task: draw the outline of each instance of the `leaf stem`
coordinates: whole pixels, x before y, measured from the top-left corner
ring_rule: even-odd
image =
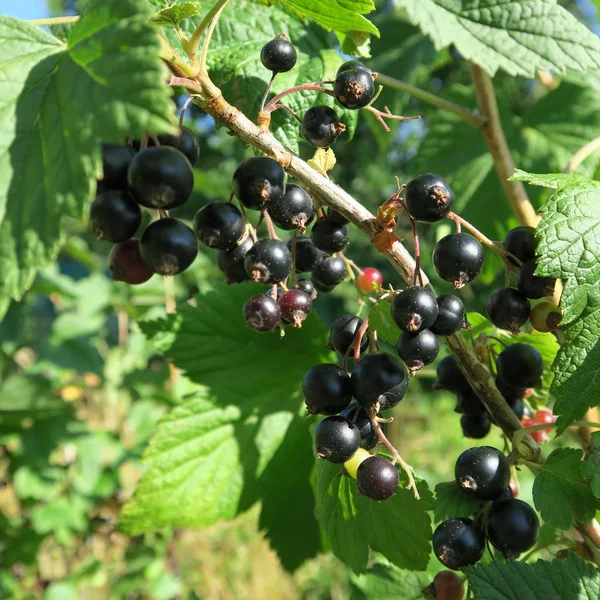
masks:
[[[80,15],[73,16],[51,17],[45,18],[25,21],[28,23],[35,26],[48,26],[66,24],[75,23],[80,19]]]
[[[189,78],[192,80],[197,76],[199,72],[198,68],[191,65],[183,60],[175,50],[168,43],[161,35],[157,35],[161,46],[159,53],[159,57],[166,61],[168,63],[176,67],[178,77],[182,74]]]
[[[316,84],[321,82],[309,83],[296,86],[288,89],[273,97],[265,106],[264,111],[269,113],[276,109],[274,108],[282,98],[293,93],[304,91],[315,91],[324,93],[333,96],[333,92],[332,91],[318,85]]]
[[[591,141],[586,144],[576,152],[570,160],[564,172],[569,173],[573,173],[585,159],[589,157],[592,153],[600,147],[600,137],[599,137]]]
[[[200,70],[203,74],[207,72],[207,67],[208,51],[213,34],[221,14],[223,10],[225,5],[228,0],[221,0],[221,5],[214,15],[208,26],[205,39],[202,48],[200,56]]]
[[[218,0],[215,4],[205,16],[193,33],[190,38],[184,49],[187,55],[189,56],[193,63],[197,63],[197,54],[201,37],[207,29],[212,21],[223,8],[227,4],[228,0]]]

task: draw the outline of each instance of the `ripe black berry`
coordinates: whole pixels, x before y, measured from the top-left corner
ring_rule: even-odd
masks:
[[[317,297],[317,293],[313,284],[310,280],[306,279],[299,279],[293,289],[298,289],[303,291],[309,295],[313,301]]]
[[[193,231],[186,225],[180,221],[172,218],[158,219],[148,226],[141,237],[140,248],[142,259],[154,272],[165,276],[178,274],[186,270],[192,263],[197,255],[198,243]]]
[[[562,321],[562,314],[558,306],[552,302],[545,301],[539,303],[531,309],[530,319],[532,327],[538,331],[543,332],[550,332],[556,330]]]
[[[464,585],[459,576],[450,571],[444,571],[437,573],[431,586],[423,590],[424,596],[426,591],[437,600],[462,600],[464,595]]]
[[[305,400],[307,409],[310,414],[318,414],[333,415],[342,411],[350,404],[352,397],[352,387],[350,377],[346,371],[333,364],[320,364],[311,368],[305,375],[302,382],[302,390]]]
[[[443,279],[453,283],[455,288],[460,288],[475,278],[481,271],[484,261],[484,253],[483,248],[479,241],[471,235],[462,232],[450,234],[438,241],[433,252],[433,263],[437,273]]]
[[[301,229],[303,231],[310,223],[314,219],[315,213],[312,199],[302,188],[295,184],[287,184],[284,195],[277,198],[273,198],[269,204],[268,209],[269,214],[277,226],[285,230]]]
[[[452,294],[443,294],[437,297],[438,315],[434,323],[430,327],[430,331],[437,335],[444,336],[448,336],[461,330],[466,325],[466,315],[463,303],[458,297]]]
[[[397,468],[386,458],[379,456],[372,456],[361,463],[357,470],[357,481],[358,493],[375,500],[382,501],[391,497],[397,491],[399,484],[399,476]]]
[[[473,496],[483,500],[495,500],[510,484],[510,465],[504,454],[498,449],[488,446],[481,446],[465,450],[458,458],[455,465],[455,479],[458,486]]]
[[[283,33],[265,44],[261,50],[260,57],[263,66],[274,73],[281,73],[289,71],[295,66],[297,58],[297,53],[294,47]]]
[[[457,394],[457,402],[455,410],[456,412],[471,416],[480,416],[486,414],[486,408],[472,389],[467,392],[461,392]]]
[[[114,281],[122,281],[134,285],[140,284],[149,280],[152,276],[153,272],[143,261],[140,254],[140,241],[136,237],[114,245],[109,255],[109,270]]]
[[[134,235],[141,223],[142,218],[141,209],[128,192],[119,190],[110,190],[96,196],[90,205],[90,223],[93,234],[99,239],[116,243],[125,241]]]
[[[497,359],[497,372],[499,377],[508,382],[515,387],[526,388],[539,386],[543,374],[544,366],[542,357],[538,350],[530,345],[522,343],[517,343],[509,346],[501,352]]]
[[[302,122],[302,132],[304,137],[307,142],[316,147],[321,148],[327,147],[332,145],[340,134],[345,131],[346,127],[339,119],[335,111],[331,108],[325,105],[319,105],[310,108],[304,115]]]
[[[302,323],[306,318],[312,309],[312,298],[306,293],[297,289],[292,289],[284,293],[278,301],[281,313],[282,321],[291,323],[295,327],[301,327]]]
[[[358,68],[368,71],[368,68],[361,61],[357,60],[350,60],[345,62],[338,68],[337,75],[343,72],[351,69]]]
[[[341,412],[341,415],[347,418],[358,427],[361,435],[361,441],[360,446],[367,450],[374,448],[378,442],[378,437],[374,426],[366,410],[361,406],[355,402],[354,402]]]
[[[349,223],[349,220],[339,212],[331,208],[329,208],[327,212],[327,217],[333,224],[338,225],[344,225]]]
[[[537,265],[535,260],[531,260],[524,263],[519,270],[518,275],[518,288],[520,292],[530,299],[538,299],[544,297],[553,295],[556,282],[556,279],[549,277],[543,277],[534,275]]]
[[[444,521],[438,526],[433,535],[433,549],[438,560],[448,568],[455,570],[477,563],[482,557],[485,550],[485,537],[483,531],[469,518],[457,518]]]
[[[491,423],[487,414],[477,415],[465,415],[467,414],[461,416],[461,420],[460,421],[463,434],[465,437],[473,439],[481,439],[487,436],[491,429]]]
[[[116,189],[127,190],[127,175],[130,164],[136,154],[136,150],[132,147],[128,145],[102,144],[102,153],[103,177],[101,181],[102,189],[107,190]]]
[[[536,250],[538,243],[535,237],[535,228],[528,226],[518,226],[507,233],[503,242],[503,249],[524,263],[535,258]],[[510,256],[509,260],[518,267],[519,263]]]
[[[353,110],[362,108],[368,105],[374,97],[375,93],[375,87],[372,74],[366,69],[358,67],[348,69],[337,73],[334,85],[334,94],[339,103],[346,108]]]
[[[428,330],[427,328],[415,334],[406,332],[401,334],[395,347],[400,357],[412,373],[433,362],[437,356],[439,351],[439,341],[435,334]]]
[[[517,388],[506,382],[500,377],[496,375],[495,382],[497,387],[501,394],[508,404],[512,406],[517,402],[523,399],[526,390],[523,388]]]
[[[384,411],[390,409],[402,400],[408,390],[408,373],[401,361],[387,353],[377,352],[367,355],[361,359],[355,367],[351,376],[353,395],[359,403],[366,408]]]
[[[184,204],[189,198],[193,188],[194,176],[191,164],[180,151],[168,146],[146,148],[138,152],[131,162],[128,173],[128,182],[130,190],[135,198],[141,205],[151,208],[165,210],[176,208]]]
[[[449,355],[441,360],[438,364],[436,372],[437,376],[436,388],[441,389],[445,389],[455,393],[471,391],[471,387],[466,378],[460,369],[453,355]]]
[[[199,210],[196,214],[193,221],[194,231],[199,241],[210,248],[225,250],[233,248],[244,233],[245,229],[245,221],[239,209],[232,202],[211,202]]]
[[[418,221],[430,223],[436,222],[442,219],[453,207],[455,196],[453,191],[443,178],[438,175],[431,173],[425,173],[411,180],[407,185],[405,191],[405,199],[408,211],[411,217]]]
[[[315,435],[316,450],[319,457],[327,460],[333,463],[342,463],[348,460],[360,447],[361,437],[358,427],[350,422],[347,418],[340,416],[331,416],[324,419],[318,424]]]
[[[241,244],[237,245],[230,249],[217,251],[216,256],[217,264],[220,270],[225,274],[228,284],[237,283],[249,280],[250,278],[245,269],[244,263],[245,257],[248,252],[252,247],[254,243],[249,235]]]
[[[489,319],[495,326],[509,331],[516,334],[529,318],[530,312],[530,301],[520,291],[513,288],[506,287],[494,293],[489,299],[487,305],[487,315]]]
[[[401,330],[411,333],[416,333],[428,328],[434,324],[438,316],[438,305],[435,296],[430,292],[424,288],[412,286],[403,290],[395,296],[392,302],[390,310],[393,319]]]
[[[502,552],[506,559],[515,559],[522,553],[533,547],[539,537],[539,520],[535,511],[525,502],[513,498],[494,502],[487,515],[486,528],[488,538],[493,546]]]
[[[162,146],[169,146],[175,148],[184,154],[192,166],[196,164],[199,154],[199,149],[196,136],[193,131],[186,127],[182,127],[179,135],[163,134],[158,136],[158,140]]]
[[[246,271],[252,280],[261,283],[274,284],[283,281],[289,274],[291,270],[291,256],[285,245],[280,240],[266,239],[262,239],[257,241],[247,253],[244,262]]]
[[[296,240],[295,259],[295,267],[297,272],[307,272],[312,270],[316,263],[319,257],[319,251],[310,238],[302,236],[297,236]],[[287,241],[287,246],[291,254],[293,251],[293,238]]]
[[[280,311],[278,303],[269,295],[263,294],[258,294],[248,299],[245,303],[242,311],[246,324],[257,331],[262,332],[273,331],[278,325],[280,318]]]
[[[327,255],[322,255],[317,261],[312,270],[312,280],[319,291],[329,291],[344,280],[347,274],[346,264],[342,258],[338,256],[331,257]]]
[[[258,210],[262,208],[271,201],[280,199],[285,191],[285,173],[281,165],[272,158],[264,156],[254,156],[243,160],[236,169],[233,176],[233,188],[236,196],[246,208]]]
[[[344,356],[348,351],[356,335],[363,323],[363,320],[356,316],[351,314],[347,314],[339,317],[333,322],[330,328],[328,346]],[[360,346],[360,353],[365,352],[369,344],[370,334],[368,327],[362,338]]]
[[[330,254],[342,251],[348,246],[350,239],[350,233],[348,225],[337,225],[333,223],[326,217],[320,219],[313,225],[311,233],[311,238],[315,246],[319,249]]]

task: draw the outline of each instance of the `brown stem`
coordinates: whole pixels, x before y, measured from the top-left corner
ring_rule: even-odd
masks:
[[[265,107],[264,110],[266,112],[272,112],[274,108],[282,98],[293,93],[304,91],[315,91],[325,93],[329,95],[333,95],[332,91],[320,86],[315,83],[307,83],[290,88],[273,97]]]
[[[391,112],[387,106],[385,106],[383,111],[377,109],[370,105],[369,105],[364,108],[372,113],[385,130],[387,132],[391,131],[385,120],[386,119],[398,120],[403,121],[419,119],[422,118],[419,116],[414,116],[410,117],[395,115]]]
[[[276,233],[272,220],[266,209],[261,212],[261,216],[265,223],[267,228],[268,233],[270,238],[274,240],[280,240]]]
[[[260,111],[264,111],[265,104],[275,78],[277,76],[277,72],[273,72],[266,89],[262,99],[260,107]]]
[[[400,202],[405,211],[407,216],[408,216],[412,232],[414,248],[415,268],[413,278],[414,283],[419,282],[422,287],[425,286],[420,276],[421,272],[420,265],[420,247],[418,233],[416,224],[415,220],[411,217],[404,201],[400,199]]]

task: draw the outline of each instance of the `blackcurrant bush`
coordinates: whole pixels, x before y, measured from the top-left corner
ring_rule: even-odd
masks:
[[[311,238],[315,246],[319,249],[327,253],[331,254],[342,251],[348,246],[350,239],[350,233],[348,225],[337,225],[331,222],[327,217],[323,217],[314,224],[311,231]]]
[[[443,294],[437,297],[438,315],[434,323],[430,327],[430,331],[435,334],[441,336],[448,336],[461,330],[466,324],[466,315],[463,303],[458,297],[452,294]]]
[[[460,369],[453,355],[449,355],[441,360],[438,364],[436,372],[437,376],[436,388],[443,389],[456,393],[471,391],[471,387],[463,373]]]
[[[127,175],[130,164],[136,154],[136,150],[132,147],[128,145],[106,144],[102,144],[102,154],[103,176],[101,183],[104,190],[114,190],[118,189],[123,190],[127,190]]]
[[[296,272],[307,272],[312,270],[316,263],[319,257],[319,251],[310,238],[302,236],[296,236],[295,263]],[[287,241],[287,246],[291,253],[293,253],[293,238]]]
[[[343,72],[351,69],[358,68],[368,71],[368,68],[361,61],[357,60],[350,60],[345,62],[338,68],[337,75]]]
[[[550,332],[556,330],[559,326],[562,320],[562,313],[557,305],[552,302],[545,301],[539,303],[531,309],[530,319],[532,327],[538,331],[543,332]]]
[[[158,136],[158,140],[161,146],[169,146],[175,148],[184,154],[192,166],[196,164],[199,154],[199,148],[196,136],[193,131],[186,127],[182,127],[179,135],[163,134]]]
[[[210,248],[225,250],[234,248],[245,231],[245,221],[239,209],[232,202],[211,202],[199,210],[196,214],[193,221],[194,231],[199,241]]]
[[[469,390],[468,392],[461,392],[457,394],[457,402],[455,410],[456,412],[470,416],[478,416],[485,415],[487,411],[485,407],[473,390]]]
[[[138,152],[131,162],[128,172],[128,182],[130,190],[137,202],[146,207],[162,210],[168,210],[176,208],[184,204],[189,198],[193,188],[194,176],[192,167],[185,155],[178,150],[168,146],[146,148]]]
[[[449,569],[456,570],[475,564],[481,559],[485,550],[485,537],[483,532],[473,520],[466,518],[455,518],[443,522],[438,526],[433,535],[433,546],[434,552],[439,561]]]
[[[358,493],[375,500],[382,501],[388,499],[397,491],[399,484],[399,476],[397,468],[386,458],[379,456],[372,456],[361,463],[357,470],[357,481]]]
[[[525,324],[529,317],[530,313],[530,303],[527,297],[523,295],[520,291],[509,287],[501,289],[493,294],[489,299],[487,305],[487,314],[488,318],[496,327],[510,331],[514,334],[518,333],[521,327]]]
[[[486,526],[487,536],[492,545],[498,550],[502,552],[506,559],[516,559],[522,552],[526,552],[534,546],[539,536],[539,520],[535,510],[525,502],[514,498],[494,502],[487,515]]]
[[[191,265],[196,257],[198,249],[197,239],[192,229],[180,221],[172,218],[158,219],[148,226],[141,237],[140,248],[142,259],[155,273],[166,276],[175,275],[184,271]]]
[[[535,228],[528,226],[518,226],[507,233],[503,242],[503,249],[514,256],[507,258],[518,267],[520,263],[512,258],[515,257],[524,263],[535,258],[536,250],[538,243],[535,237]]]
[[[304,115],[302,122],[302,132],[303,136],[308,143],[316,147],[321,148],[327,147],[332,145],[340,134],[344,132],[346,128],[344,124],[340,121],[336,112],[328,106],[324,105],[319,105],[310,108]]]
[[[530,299],[537,299],[553,295],[556,282],[555,278],[538,276],[534,275],[537,265],[535,260],[531,260],[524,263],[519,270],[518,275],[518,288],[520,292]]]
[[[364,408],[357,403],[353,402],[345,409],[340,413],[358,427],[361,435],[361,447],[367,450],[374,448],[378,442],[378,436],[372,421]]]
[[[246,271],[252,280],[261,283],[273,284],[281,282],[290,274],[291,268],[291,257],[290,253],[284,244],[280,240],[266,239],[261,239],[255,243],[245,256],[244,263]]]
[[[509,405],[513,405],[524,398],[526,389],[522,388],[517,388],[503,380],[500,376],[496,376],[495,381],[497,387],[503,397]]]
[[[244,159],[238,166],[233,176],[233,188],[236,196],[246,208],[258,210],[268,205],[271,201],[280,199],[285,191],[285,173],[281,165],[274,159],[264,156],[255,156]]]
[[[373,77],[370,71],[366,69],[358,67],[348,69],[337,73],[334,85],[334,93],[336,98],[341,105],[351,110],[359,109],[368,105],[374,97],[375,93],[375,87]]]
[[[116,243],[126,241],[134,235],[141,223],[142,216],[140,207],[128,192],[119,190],[109,190],[95,197],[90,206],[90,223],[93,234],[99,239]]]
[[[276,225],[282,229],[287,230],[301,229],[302,231],[311,223],[315,216],[315,212],[312,199],[302,188],[295,184],[287,184],[284,195],[280,197],[272,199],[268,207],[269,214]]]
[[[433,223],[443,219],[452,208],[454,203],[455,196],[453,191],[441,176],[431,173],[425,173],[409,181],[405,189],[405,199],[409,215],[414,219],[421,222]]]
[[[353,341],[363,323],[362,319],[352,314],[348,314],[339,317],[333,322],[330,328],[328,346],[332,349],[344,355],[348,352]],[[370,330],[367,328],[361,340],[360,349],[361,354],[368,348],[370,336]]]
[[[381,273],[378,269],[371,267],[367,267],[360,273],[356,279],[355,284],[357,288],[367,293],[371,293],[375,291],[375,284],[380,287],[383,285],[383,277]]]
[[[460,288],[475,278],[481,271],[484,261],[484,252],[481,243],[472,235],[461,232],[450,234],[438,241],[433,252],[433,263],[436,271],[441,278],[447,281],[452,282],[455,288]]]
[[[249,298],[245,303],[242,311],[246,324],[256,331],[263,332],[273,331],[277,326],[280,320],[280,311],[278,303],[270,295],[262,294],[258,294]]]
[[[396,345],[396,350],[403,361],[412,373],[433,362],[439,353],[439,341],[435,334],[428,330],[427,328],[415,334],[406,332],[401,334]]]
[[[314,300],[317,296],[317,292],[313,284],[310,280],[306,279],[298,279],[293,289],[298,289],[306,293]]]
[[[338,256],[331,257],[327,255],[322,255],[317,261],[312,270],[312,280],[319,291],[329,291],[344,280],[347,274],[346,264],[342,258]]]
[[[536,348],[530,345],[522,343],[517,343],[509,346],[500,353],[497,359],[497,372],[499,377],[513,386],[523,388],[533,388],[540,385],[544,367],[542,356]]]
[[[244,282],[250,279],[245,269],[244,263],[245,257],[248,252],[252,247],[254,243],[251,237],[247,236],[243,242],[230,249],[217,251],[216,256],[217,264],[220,270],[225,274],[228,284]]]
[[[463,434],[465,437],[473,439],[481,439],[487,436],[491,429],[491,423],[487,414],[477,415],[465,415],[467,414],[461,416],[461,421],[460,421]]]
[[[455,480],[459,487],[475,497],[484,500],[495,500],[510,484],[510,465],[504,454],[498,449],[488,446],[480,446],[465,450],[458,458],[455,465]]]
[[[344,225],[349,223],[349,219],[348,219],[336,210],[329,208],[327,212],[327,217],[333,224],[338,225]]]
[[[306,318],[312,309],[312,298],[306,293],[297,289],[292,289],[284,293],[278,301],[281,313],[282,321],[291,323],[295,327],[301,327],[302,323]]]
[[[359,429],[346,418],[341,416],[331,416],[324,419],[318,424],[315,435],[316,450],[319,457],[333,463],[342,463],[348,460],[357,451],[360,446],[361,437]]]
[[[140,241],[136,237],[114,245],[109,255],[109,268],[113,280],[118,281],[122,281],[134,285],[140,284],[149,280],[152,276],[153,272],[144,262],[141,257],[140,250]]]
[[[295,66],[297,58],[297,53],[293,45],[290,43],[285,34],[281,34],[265,44],[261,49],[260,58],[264,67],[274,73],[281,73],[289,71]]]
[[[378,411],[388,410],[400,402],[406,394],[408,387],[408,373],[401,361],[387,353],[377,352],[364,356],[354,368],[351,378],[353,394],[359,404],[368,409],[374,408]]]
[[[464,584],[460,577],[451,571],[443,571],[436,574],[432,586],[432,594],[435,600],[462,600],[464,595]]]
[[[394,298],[391,305],[390,312],[393,319],[399,328],[406,332],[412,333],[416,333],[428,328],[435,323],[438,316],[438,306],[437,301],[434,295],[426,289],[418,286],[411,286],[403,290],[398,294]]]
[[[302,382],[302,390],[305,400],[307,409],[310,414],[319,414],[332,415],[340,413],[350,404],[352,397],[352,387],[350,377],[346,371],[334,364],[320,364],[311,368],[305,375]]]

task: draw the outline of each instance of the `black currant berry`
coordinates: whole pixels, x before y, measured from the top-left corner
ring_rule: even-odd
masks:
[[[477,415],[465,415],[467,414],[461,416],[461,420],[460,421],[463,434],[465,437],[473,439],[481,439],[487,436],[491,429],[491,423],[487,414]]]
[[[311,231],[311,239],[316,247],[324,252],[331,254],[342,251],[348,246],[350,239],[350,233],[348,225],[337,225],[330,221],[327,217],[323,217],[314,224]]]
[[[481,446],[465,450],[458,458],[455,465],[455,479],[458,486],[476,498],[484,500],[495,500],[510,484],[510,465],[504,454],[498,449],[488,446]]]
[[[438,316],[438,306],[437,301],[434,295],[426,289],[418,286],[411,286],[403,290],[398,294],[394,298],[391,305],[390,312],[393,319],[399,328],[406,332],[412,333],[416,333],[428,328],[434,324]]]
[[[518,226],[507,233],[503,242],[503,249],[524,263],[535,258],[538,242],[535,237],[535,228],[528,226]],[[510,261],[518,267],[520,263],[513,258],[509,257]]]
[[[530,303],[527,297],[523,295],[520,291],[513,288],[506,287],[494,293],[489,299],[487,305],[487,314],[488,318],[496,327],[510,331],[514,334],[518,333],[521,327],[525,324],[529,317],[530,313]]]
[[[127,190],[127,175],[129,166],[135,155],[136,151],[133,147],[128,145],[106,144],[102,143],[102,152],[103,176],[101,182],[103,190],[114,190],[118,189],[123,190]]]
[[[530,319],[532,327],[538,331],[543,332],[550,332],[556,330],[559,326],[562,320],[562,313],[557,305],[553,302],[544,301],[539,303],[531,309]]]
[[[162,210],[168,210],[176,208],[184,204],[189,198],[193,188],[194,178],[193,170],[189,161],[180,151],[168,146],[146,148],[138,152],[131,162],[128,173],[128,182],[130,190],[138,203],[146,207]]]
[[[475,564],[481,559],[485,550],[485,537],[483,532],[473,520],[466,518],[455,518],[443,522],[438,526],[433,535],[433,546],[434,552],[439,561],[449,569],[456,570]]]
[[[331,291],[334,287],[342,282],[346,278],[347,274],[346,264],[342,258],[338,256],[331,257],[327,255],[322,255],[317,261],[312,270],[312,280],[319,291]]]
[[[345,62],[338,68],[337,75],[345,71],[352,69],[357,68],[369,71],[367,67],[361,61],[357,60],[350,60]]]
[[[96,196],[90,205],[90,223],[93,234],[99,239],[116,243],[126,241],[134,235],[141,223],[142,216],[140,207],[128,192],[119,190],[110,190]]]
[[[252,280],[261,283],[274,284],[283,281],[289,274],[291,270],[291,256],[285,245],[280,240],[266,239],[261,239],[256,242],[248,252],[244,260],[245,269]]]
[[[310,108],[304,115],[302,122],[302,132],[305,139],[308,143],[316,147],[321,148],[327,147],[332,145],[340,134],[344,132],[346,128],[333,109],[325,105],[319,105]]]
[[[274,73],[281,73],[290,71],[295,66],[297,58],[297,53],[293,45],[290,43],[285,34],[282,33],[265,44],[261,49],[260,58],[264,67]]]
[[[452,208],[454,203],[455,196],[453,190],[441,176],[431,173],[425,173],[409,181],[405,189],[405,199],[409,215],[414,219],[421,222],[432,223],[443,219]]]
[[[359,109],[368,105],[374,97],[375,93],[375,87],[373,77],[370,71],[361,67],[356,67],[339,72],[335,79],[334,88],[334,93],[336,98],[341,105],[351,110]]]
[[[318,424],[315,435],[316,448],[318,457],[333,463],[342,463],[348,460],[360,447],[361,437],[358,427],[350,422],[347,418],[340,416],[331,416],[324,419]]]
[[[517,388],[506,382],[500,377],[496,375],[495,382],[497,387],[503,397],[509,405],[513,405],[524,398],[526,390],[523,388]]]
[[[122,281],[134,285],[140,284],[149,280],[152,276],[153,272],[144,262],[141,257],[140,250],[140,241],[136,237],[114,245],[109,255],[109,270],[114,281]]]
[[[400,402],[406,394],[408,387],[408,373],[401,361],[387,353],[377,352],[364,356],[354,368],[351,378],[354,398],[364,407],[368,409],[375,408],[377,412],[388,410]]]
[[[358,493],[375,500],[382,501],[391,497],[397,491],[399,484],[399,476],[397,468],[386,458],[379,456],[372,456],[361,463],[357,470],[357,481]]]
[[[306,293],[297,289],[292,289],[284,293],[278,301],[281,313],[282,321],[291,323],[295,327],[301,327],[302,323],[306,318],[312,309],[312,298]]]
[[[464,584],[460,577],[451,571],[443,571],[436,574],[433,583],[423,591],[423,595],[427,597],[432,597],[436,600],[462,600],[464,596]]]
[[[439,353],[439,341],[435,334],[428,330],[427,328],[415,334],[406,332],[401,334],[395,347],[400,357],[409,369],[412,374],[423,367],[433,362]]]
[[[298,279],[293,289],[298,289],[305,292],[310,296],[312,300],[316,299],[317,295],[317,290],[316,292],[315,287],[311,281],[307,279]]]
[[[167,276],[175,275],[184,271],[193,263],[198,251],[198,244],[197,239],[192,229],[180,221],[172,218],[166,218],[155,221],[148,226],[141,237],[140,250],[142,258],[147,265],[156,273]]]
[[[374,448],[378,442],[378,437],[374,426],[366,410],[361,406],[355,402],[353,402],[345,409],[340,413],[358,427],[361,435],[361,441],[360,446],[367,450]]]
[[[194,231],[199,241],[210,248],[225,250],[234,248],[245,231],[245,221],[239,209],[232,202],[211,202],[199,210],[196,214],[193,221]]]
[[[272,296],[264,294],[258,294],[248,299],[245,303],[242,311],[246,324],[256,331],[263,332],[273,331],[277,326],[280,320],[280,311],[278,303],[274,300]]]
[[[549,277],[543,277],[534,275],[537,265],[535,259],[524,263],[519,270],[518,275],[518,288],[520,292],[530,299],[537,299],[553,295],[556,283],[556,279]]]
[[[497,359],[497,374],[502,380],[510,382],[511,386],[523,388],[536,387],[540,385],[544,367],[542,356],[537,349],[530,345],[522,343],[517,343],[509,346],[500,353]]]
[[[184,154],[192,166],[196,164],[199,154],[199,148],[196,136],[193,131],[186,127],[182,127],[179,135],[163,134],[158,136],[158,140],[161,146],[169,146],[175,148]]]
[[[330,328],[328,346],[332,349],[344,355],[348,352],[353,341],[363,323],[362,319],[352,314],[348,314],[339,317],[333,322]],[[360,349],[360,353],[363,353],[368,347],[370,336],[370,330],[367,328],[361,340]]]
[[[535,510],[525,502],[514,498],[494,502],[487,515],[486,524],[487,538],[496,549],[501,551],[506,559],[513,560],[534,546],[539,536],[539,520]]]
[[[312,270],[316,263],[319,257],[319,251],[310,238],[302,236],[296,236],[295,263],[296,272],[307,272]],[[293,253],[293,238],[287,241],[287,246],[290,252]]]
[[[228,284],[238,283],[249,280],[250,278],[245,269],[244,263],[245,257],[248,252],[252,247],[254,243],[249,235],[242,243],[228,250],[219,250],[216,254],[217,265],[226,277]]]
[[[463,303],[458,297],[452,294],[443,294],[437,297],[438,315],[434,323],[430,327],[430,331],[436,335],[443,336],[448,336],[461,330],[466,325],[466,315]]]
[[[259,210],[274,200],[279,200],[285,192],[285,173],[281,165],[272,158],[264,156],[255,156],[244,159],[238,166],[233,176],[233,188],[236,196],[246,208]]]
[[[435,385],[436,389],[444,389],[454,393],[467,392],[471,392],[471,387],[466,378],[460,369],[453,355],[449,355],[441,360],[438,364],[436,372],[437,376],[437,381]]]
[[[468,392],[461,392],[457,394],[457,402],[455,412],[471,416],[478,416],[485,415],[487,412],[485,407],[473,390],[469,390]]]
[[[305,375],[302,382],[302,390],[305,400],[307,409],[310,414],[319,414],[332,415],[340,413],[350,404],[352,397],[352,387],[350,377],[346,371],[333,364],[320,364],[311,368]]]
[[[484,261],[484,252],[481,243],[472,235],[461,232],[450,234],[438,241],[433,252],[433,263],[437,273],[443,279],[453,283],[455,288],[460,288],[475,278],[481,271]]]
[[[329,208],[327,212],[327,216],[328,220],[334,224],[339,226],[344,225],[349,223],[349,219],[348,219],[336,210]]]
[[[305,190],[295,184],[287,184],[284,195],[278,198],[272,199],[268,207],[269,214],[276,225],[282,229],[287,230],[299,229],[303,231],[311,223],[315,216],[315,212],[312,199]]]

